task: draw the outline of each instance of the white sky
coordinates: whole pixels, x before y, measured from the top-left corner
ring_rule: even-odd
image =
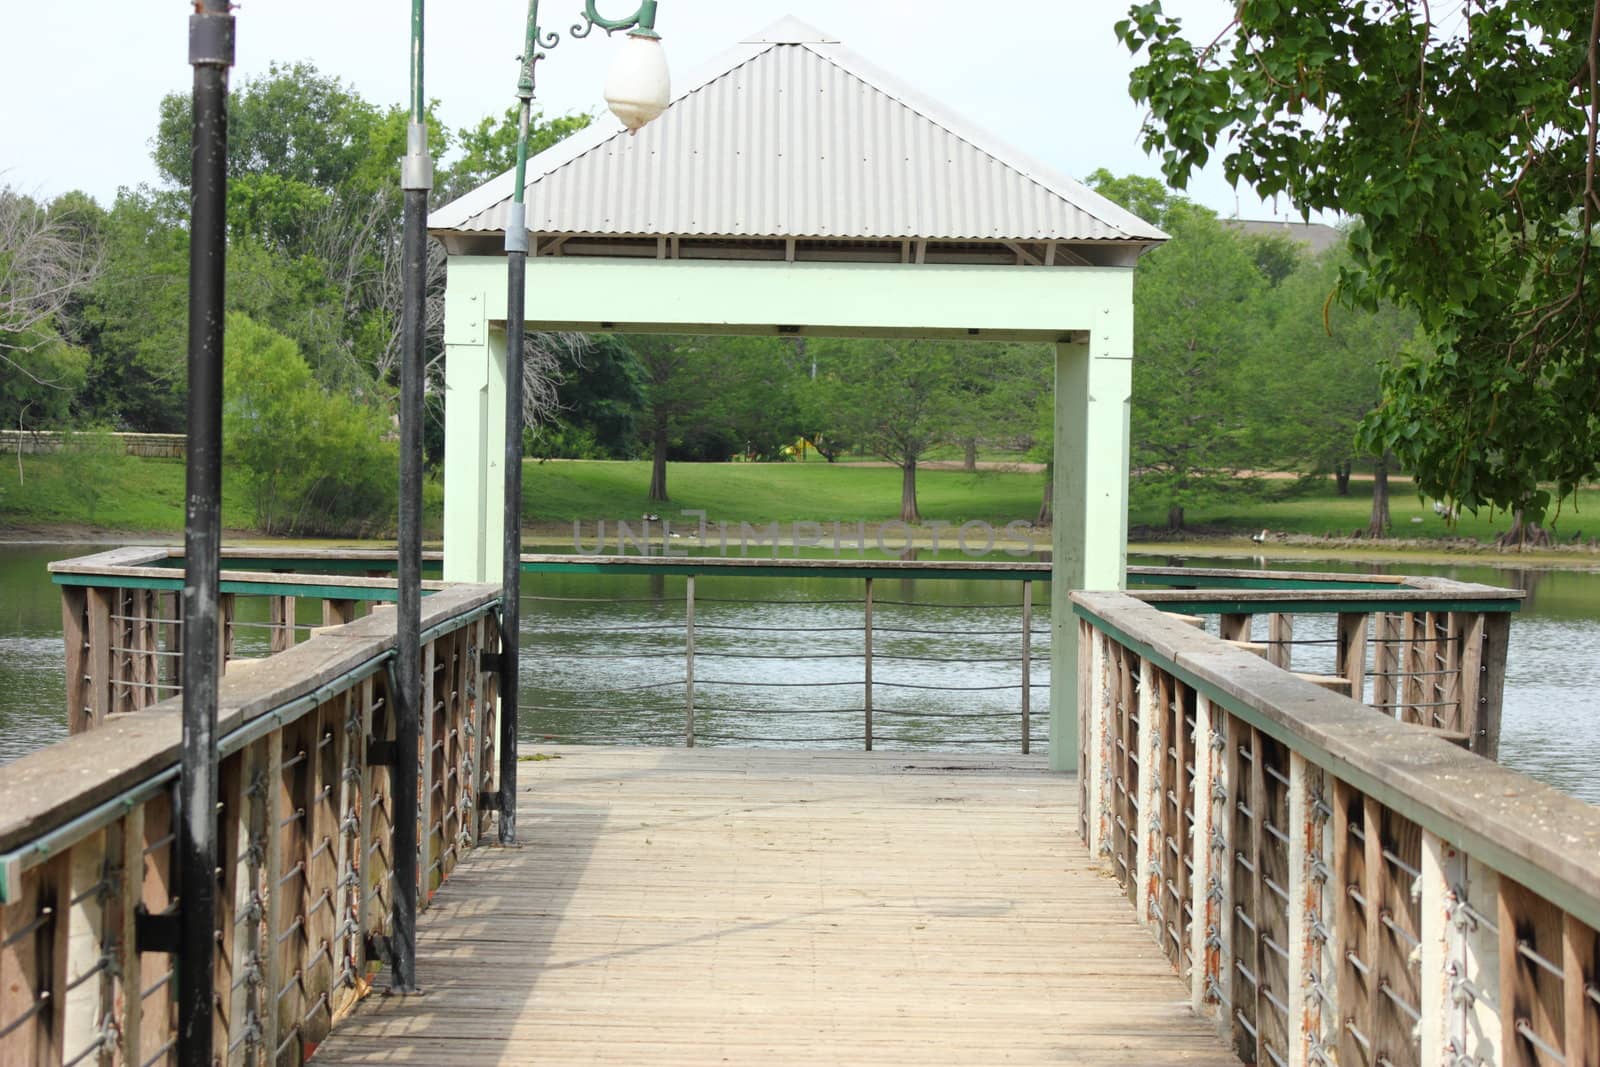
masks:
[[[682,78],[738,40],[790,13],[802,18],[1029,154],[1079,178],[1102,166],[1116,173],[1160,174],[1137,142],[1142,112],[1126,95],[1131,59],[1112,32],[1131,0],[1019,0],[1011,4],[947,0],[661,0],[658,22],[675,76]],[[108,204],[120,186],[155,180],[148,149],[162,95],[190,89],[191,72],[186,63],[188,3],[183,0],[79,0],[73,3],[9,2],[0,7],[0,39],[8,44],[0,85],[0,183],[46,198],[77,187]],[[398,104],[406,98],[409,8],[407,0],[244,0],[238,6],[236,81],[264,73],[269,62],[305,59],[351,83],[370,101]],[[464,126],[511,104],[526,0],[435,0],[428,12],[426,90],[451,128]],[[610,46],[599,32],[585,40],[564,40],[540,66],[540,99],[549,114],[598,107]],[[1298,218],[1285,203],[1262,203],[1249,189],[1234,193],[1214,163],[1187,192],[1225,216]],[[1231,15],[1232,0],[1167,0],[1166,7],[1192,25],[1191,36],[1209,40]],[[543,22],[564,32],[582,9],[582,0],[543,0]],[[600,0],[599,13],[612,19],[630,14],[635,0]]]

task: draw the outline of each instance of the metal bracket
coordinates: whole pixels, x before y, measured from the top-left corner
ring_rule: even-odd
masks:
[[[427,191],[433,189],[433,165],[428,149],[426,124],[413,121],[408,126],[407,153],[401,160],[402,181],[401,186],[404,191]]]
[[[398,742],[386,740],[373,740],[368,742],[367,753],[367,762],[369,766],[382,767],[393,767],[398,765]]]
[[[179,911],[174,909],[159,913],[151,913],[142,904],[135,909],[135,948],[140,953],[153,953],[176,954],[180,947],[182,928]]]
[[[503,668],[502,654],[497,651],[483,651],[479,657],[479,669],[481,673],[499,675]]]
[[[189,21],[189,65],[194,66],[216,66],[227,68],[234,66],[234,32],[235,20],[231,14],[192,14]]]
[[[497,791],[481,791],[478,796],[478,808],[480,812],[504,812],[503,795]]]

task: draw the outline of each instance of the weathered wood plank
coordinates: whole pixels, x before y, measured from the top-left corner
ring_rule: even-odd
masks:
[[[1206,1021],[1189,1012],[1181,983],[1119,894],[1073,841],[1077,788],[1070,776],[1050,775],[1039,758],[696,749],[561,749],[521,789],[523,848],[472,852],[419,921],[419,974],[428,976],[425,998],[369,998],[319,1047],[316,1063],[538,1064],[575,1062],[653,1067],[724,1062],[813,1067],[817,1063],[1078,1064],[1088,1067],[1237,1067]]]

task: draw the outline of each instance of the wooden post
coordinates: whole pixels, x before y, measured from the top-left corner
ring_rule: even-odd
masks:
[[[269,598],[271,616],[271,652],[276,653],[292,647],[295,643],[296,598],[292,596],[273,596]]]
[[[1203,1015],[1211,998],[1208,986],[1218,978],[1210,935],[1215,931],[1220,905],[1219,857],[1211,842],[1216,828],[1214,791],[1219,785],[1211,703],[1205,695],[1197,693],[1195,716],[1192,838],[1184,845],[1193,867],[1190,878],[1190,904],[1189,951],[1193,964],[1190,976],[1190,1007],[1198,1015]]]
[[[66,723],[70,734],[80,732],[84,727],[89,688],[86,677],[90,662],[87,645],[87,591],[81,587],[61,586],[65,657]]]
[[[1362,613],[1341,613],[1337,620],[1336,673],[1350,684],[1350,696],[1359,702],[1365,702],[1365,683],[1368,615]]]
[[[1023,754],[1029,754],[1031,746],[1031,638],[1033,607],[1033,581],[1023,581],[1022,586],[1023,597],[1022,605],[1021,750]]]
[[[1473,750],[1489,759],[1497,760],[1505,679],[1507,651],[1511,618],[1508,613],[1490,613],[1485,616],[1483,649],[1477,698],[1476,728],[1473,732]]]
[[[121,1064],[142,1063],[141,1042],[143,999],[140,995],[141,964],[136,942],[137,907],[142,901],[144,874],[145,807],[136,805],[119,821],[118,848],[118,864],[121,873],[117,890],[117,914],[118,924],[117,953],[121,1033],[117,1051]]]
[[[1288,613],[1277,612],[1268,615],[1268,661],[1283,669],[1289,669],[1292,661],[1292,644],[1294,628],[1294,617]]]
[[[1158,901],[1160,847],[1159,818],[1161,800],[1159,792],[1160,746],[1160,708],[1166,697],[1167,678],[1157,672],[1149,660],[1141,657],[1138,663],[1137,715],[1127,740],[1130,762],[1138,769],[1129,773],[1129,800],[1134,809],[1134,853],[1129,874],[1136,884],[1134,896],[1135,915],[1141,923],[1149,925],[1155,922],[1154,908]]]
[[[58,1049],[65,1058],[74,1056],[97,1043],[100,1017],[110,986],[110,973],[94,974],[108,945],[103,897],[95,889],[106,867],[106,832],[98,831],[71,846],[64,867],[66,892],[57,900],[55,922],[58,928],[64,928],[65,958],[63,962],[64,983],[53,986],[53,995],[59,998],[61,1044]]]
[[[694,671],[695,631],[694,615],[695,611],[695,576],[691,574],[686,577],[686,617],[685,694],[685,730],[686,748],[695,748]]]
[[[88,686],[87,715],[80,715],[71,726],[74,733],[100,725],[111,711],[112,639],[112,591],[90,587],[87,591],[88,630]]]
[[[354,621],[356,617],[357,607],[357,601],[346,599],[329,599],[323,601],[323,608],[322,625],[325,627],[342,625]]]
[[[864,611],[864,742],[866,751],[873,751],[873,579],[867,577],[864,581],[865,588]]]

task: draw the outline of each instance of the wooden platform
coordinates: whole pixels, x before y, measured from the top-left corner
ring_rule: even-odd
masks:
[[[1075,780],[1047,773],[1037,758],[732,750],[558,748],[550,761],[522,763],[521,848],[471,853],[420,921],[418,973],[424,997],[372,996],[316,1053],[320,1064],[603,1064],[650,1065],[911,1064],[1238,1065],[1207,1024],[1192,1016],[1181,984],[1110,878],[1092,869],[1077,835]]]

